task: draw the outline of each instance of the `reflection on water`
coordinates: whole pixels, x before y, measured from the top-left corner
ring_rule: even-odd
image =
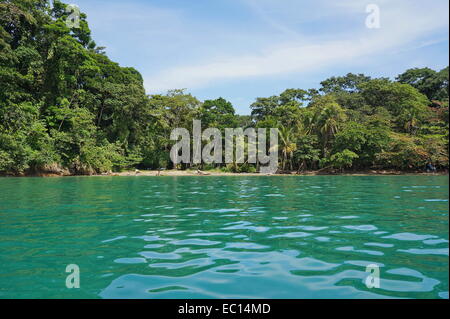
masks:
[[[346,176],[262,177],[146,177],[57,178],[53,179],[23,178],[0,179],[0,245],[1,251],[0,298],[314,298],[448,298],[448,177],[435,176],[351,177]],[[76,263],[81,269],[81,289],[65,288],[65,266]],[[364,283],[368,274],[364,270],[368,264],[380,265],[381,288],[368,289]]]

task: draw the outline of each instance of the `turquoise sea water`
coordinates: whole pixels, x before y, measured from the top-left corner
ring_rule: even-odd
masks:
[[[0,178],[0,298],[411,298],[448,298],[449,244],[448,176],[369,176],[239,177],[81,177],[59,178]],[[66,289],[67,264],[77,264],[80,269],[80,289]],[[380,288],[366,288],[365,280],[369,274],[365,271],[368,264],[380,265]]]

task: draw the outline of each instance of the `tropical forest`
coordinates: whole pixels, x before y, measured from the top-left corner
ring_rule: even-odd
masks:
[[[448,88],[449,68],[434,70],[426,67],[410,69],[394,78],[373,77],[356,72],[324,79],[317,88],[289,88],[275,96],[257,97],[250,106],[251,115],[238,115],[230,102],[221,97],[202,101],[189,93],[189,88],[176,88],[162,95],[145,91],[141,74],[133,68],[121,66],[108,58],[106,48],[97,46],[92,38],[86,15],[81,13],[78,27],[68,27],[66,4],[55,0],[52,7],[46,0],[1,0],[0,5],[0,175],[30,175],[44,173],[67,175],[90,175],[131,170],[187,169],[198,168],[192,165],[174,166],[170,159],[170,150],[175,141],[169,140],[172,128],[181,127],[192,131],[192,120],[202,120],[202,128],[277,128],[279,136],[279,171],[301,172],[319,170],[340,172],[374,170],[423,171],[430,164],[438,170],[448,170],[449,92]],[[258,166],[249,163],[198,165],[200,169],[239,173],[257,172]]]

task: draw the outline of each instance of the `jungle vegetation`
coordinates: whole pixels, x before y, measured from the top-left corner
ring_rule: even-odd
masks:
[[[168,154],[174,142],[169,139],[171,130],[177,126],[192,130],[192,119],[201,119],[204,128],[262,127],[279,129],[280,170],[300,170],[330,169],[345,170],[379,169],[422,170],[428,162],[440,169],[448,169],[448,109],[449,93],[448,89],[449,69],[435,70],[428,68],[409,69],[394,79],[378,78],[352,73],[325,79],[317,89],[288,89],[276,96],[258,97],[252,105],[250,116],[237,115],[231,103],[222,98],[201,101],[182,89],[176,89],[164,94],[147,95],[140,72],[130,67],[122,67],[108,58],[103,47],[98,47],[92,38],[86,15],[81,13],[79,28],[67,27],[66,4],[56,0],[51,7],[46,0],[0,0],[0,172],[4,174],[29,174],[39,172],[51,172],[65,174],[92,174],[138,168],[145,169],[174,168]],[[253,165],[245,164],[202,166],[202,169],[214,168],[238,172],[253,172],[258,169]]]

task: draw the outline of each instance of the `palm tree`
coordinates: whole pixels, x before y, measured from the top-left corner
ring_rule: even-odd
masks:
[[[404,117],[405,121],[404,126],[404,128],[409,134],[414,135],[417,128],[418,128],[418,124],[419,122],[416,116],[416,112],[412,111],[409,111]]]
[[[285,127],[281,125],[278,129],[279,135],[281,142],[279,146],[281,152],[283,157],[282,160],[282,167],[284,171],[286,168],[286,163],[289,159],[289,161],[290,170],[292,170],[292,161],[293,153],[296,151],[297,147],[295,142],[295,136],[293,128],[291,128]]]
[[[318,132],[322,138],[323,152],[323,156],[326,156],[327,147],[329,143],[337,133],[340,125],[346,118],[344,111],[338,104],[334,103],[328,105],[323,108],[318,115],[317,128]]]

